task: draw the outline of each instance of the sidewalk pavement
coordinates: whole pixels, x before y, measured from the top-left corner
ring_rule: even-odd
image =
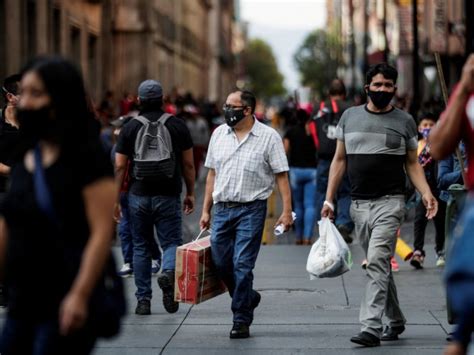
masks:
[[[435,256],[432,244],[425,247],[428,253],[425,269],[416,271],[407,263],[401,262],[401,270],[395,276],[400,302],[408,322],[406,331],[397,342],[385,342],[378,348],[361,348],[350,342],[349,338],[359,332],[358,318],[360,299],[366,283],[366,274],[359,266],[364,254],[358,244],[352,244],[354,265],[351,271],[336,279],[321,279],[310,281],[305,269],[306,260],[310,247],[290,245],[268,245],[262,247],[256,266],[254,286],[262,295],[262,300],[255,312],[255,321],[251,328],[251,338],[241,340],[230,340],[229,334],[232,324],[229,295],[225,294],[195,306],[181,304],[177,314],[167,314],[161,303],[161,293],[154,279],[153,284],[152,316],[138,316],[133,313],[136,302],[133,294],[135,290],[132,277],[126,280],[129,308],[128,314],[124,321],[121,335],[112,340],[100,341],[97,345],[95,354],[187,354],[357,354],[441,354],[446,342],[446,337],[452,326],[447,324],[444,292],[441,280],[442,272],[435,267]]]

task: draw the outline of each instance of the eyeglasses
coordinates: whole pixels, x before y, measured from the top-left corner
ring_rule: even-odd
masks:
[[[248,106],[234,106],[225,104],[224,103],[223,108],[224,111],[238,109],[243,109],[247,107]]]

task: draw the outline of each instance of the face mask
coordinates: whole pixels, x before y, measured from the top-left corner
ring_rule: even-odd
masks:
[[[33,143],[37,142],[41,139],[49,139],[55,141],[57,136],[57,126],[51,118],[51,107],[46,107],[38,110],[32,110],[18,109],[17,113],[20,126],[20,132],[25,139]]]
[[[424,128],[421,133],[422,133],[423,138],[426,139],[427,139],[430,133],[431,129],[432,128]]]
[[[387,107],[390,103],[395,93],[393,92],[380,91],[376,91],[368,90],[368,95],[370,98],[373,104],[379,109],[383,109]]]
[[[224,115],[225,121],[229,127],[233,127],[237,124],[243,119],[245,118],[244,110],[242,109],[237,110],[231,109],[227,109],[224,111]]]

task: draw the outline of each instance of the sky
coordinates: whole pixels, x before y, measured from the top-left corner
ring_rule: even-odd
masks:
[[[241,14],[242,20],[249,22],[249,38],[260,38],[266,41],[272,48],[276,58],[280,72],[284,75],[286,88],[292,91],[299,86],[299,75],[293,63],[293,55],[302,43],[308,33],[315,29],[324,27],[326,20],[326,0],[240,0]]]

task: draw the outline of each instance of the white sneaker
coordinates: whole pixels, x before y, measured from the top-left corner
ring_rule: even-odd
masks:
[[[119,276],[124,277],[128,277],[133,275],[133,270],[130,265],[130,263],[124,263],[122,267],[118,273]]]
[[[445,266],[445,257],[443,255],[439,255],[437,258],[436,265],[437,267],[441,267],[440,268]]]

